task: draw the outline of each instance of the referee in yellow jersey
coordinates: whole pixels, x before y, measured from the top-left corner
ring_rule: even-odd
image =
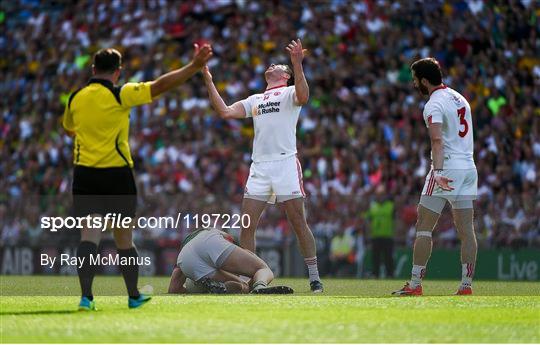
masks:
[[[137,196],[136,186],[132,171],[133,165],[129,145],[129,114],[132,107],[150,103],[161,94],[182,84],[199,71],[205,65],[212,55],[212,48],[206,44],[200,47],[196,44],[192,61],[183,67],[161,76],[152,82],[128,83],[116,87],[121,71],[122,65],[122,55],[116,49],[102,49],[95,54],[93,60],[93,76],[86,86],[72,93],[66,106],[63,119],[63,126],[69,135],[74,137],[74,169],[72,190],[74,214],[79,217],[100,216],[103,224],[109,213],[134,218],[136,212]],[[138,254],[132,240],[132,224],[125,228],[112,228],[120,262],[120,268],[129,294],[128,303],[129,308],[136,308],[149,301],[150,297],[139,293],[137,286],[139,266]],[[79,310],[96,310],[92,289],[92,284],[96,268],[90,260],[96,257],[98,245],[101,238],[101,229],[86,228],[81,230],[81,240],[77,250],[77,259],[83,264],[78,266],[78,274],[82,292]]]

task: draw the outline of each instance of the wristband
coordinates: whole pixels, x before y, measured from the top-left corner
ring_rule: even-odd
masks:
[[[434,176],[443,176],[443,169],[434,169]]]

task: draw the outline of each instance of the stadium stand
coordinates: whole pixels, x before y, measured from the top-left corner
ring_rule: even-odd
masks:
[[[0,244],[40,243],[44,235],[39,226],[40,214],[66,215],[70,211],[59,202],[27,203],[36,194],[57,200],[71,189],[72,141],[61,129],[61,116],[70,93],[85,84],[90,76],[91,55],[100,48],[112,46],[124,53],[123,81],[145,81],[189,61],[193,41],[211,41],[215,55],[210,64],[217,85],[229,104],[265,87],[262,72],[269,63],[288,62],[284,47],[292,38],[301,37],[310,54],[303,64],[311,92],[309,104],[302,109],[297,135],[308,201],[308,222],[317,236],[330,240],[339,227],[363,235],[366,229],[362,214],[367,210],[375,188],[383,183],[396,204],[396,243],[403,245],[410,241],[415,220],[415,208],[429,164],[429,143],[421,112],[424,101],[412,87],[409,65],[417,57],[434,56],[443,64],[446,83],[462,93],[471,103],[475,129],[475,157],[479,175],[479,200],[476,204],[476,229],[481,248],[540,246],[540,61],[537,44],[540,31],[540,11],[532,1],[479,1],[390,3],[383,1],[368,1],[351,5],[346,1],[316,2],[236,1],[190,1],[175,2],[157,1],[131,1],[50,3],[37,1],[2,2],[0,24],[2,115],[0,119]],[[152,105],[140,107],[131,113],[131,146],[139,186],[142,215],[171,214],[178,212],[238,212],[248,171],[253,130],[250,121],[222,121],[210,108],[200,75]],[[279,208],[272,208],[260,224],[259,235],[280,239],[293,236]],[[435,234],[436,247],[454,247],[458,244],[448,211]],[[139,239],[180,240],[187,231],[139,232]]]

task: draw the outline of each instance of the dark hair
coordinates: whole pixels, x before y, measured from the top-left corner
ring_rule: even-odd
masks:
[[[424,78],[432,85],[440,85],[442,82],[442,72],[438,61],[434,58],[425,58],[418,60],[411,65],[411,69],[419,81]]]
[[[96,72],[101,73],[112,73],[121,67],[122,57],[119,51],[115,49],[111,48],[100,49],[94,56],[93,59],[93,64]]]
[[[284,67],[285,65],[285,72],[290,75],[290,77],[287,82],[287,86],[295,85],[294,84],[294,73],[292,69],[287,64],[283,64]]]

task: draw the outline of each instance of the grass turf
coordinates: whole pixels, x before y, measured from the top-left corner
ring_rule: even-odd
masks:
[[[140,278],[140,285],[150,284],[154,287],[155,295],[152,301],[141,309],[128,310],[122,278],[118,277],[96,277],[94,291],[99,312],[75,312],[78,301],[78,282],[76,277],[33,276],[29,277],[1,276],[0,318],[1,322],[1,342],[105,342],[140,343],[145,342],[242,343],[265,342],[279,343],[366,342],[517,342],[540,343],[540,283],[512,282],[475,282],[475,296],[449,296],[458,285],[455,281],[426,281],[424,287],[425,297],[389,298],[390,291],[400,288],[403,282],[395,280],[324,280],[326,292],[320,296],[308,293],[307,281],[303,279],[279,279],[274,283],[289,285],[296,290],[296,294],[285,296],[237,295],[213,296],[207,295],[173,296],[163,294],[168,284],[168,277]]]

